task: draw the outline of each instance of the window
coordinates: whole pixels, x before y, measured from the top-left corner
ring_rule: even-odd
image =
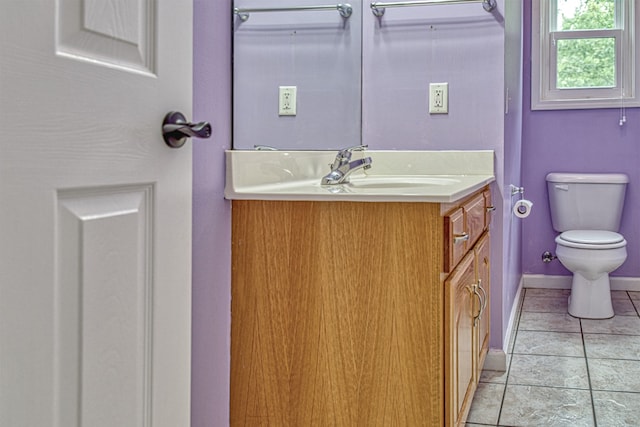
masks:
[[[636,81],[640,82],[635,66],[637,42],[634,29],[637,11],[633,0],[537,0],[532,2],[532,109],[559,109],[618,108],[624,106],[640,106],[640,100],[636,95]]]

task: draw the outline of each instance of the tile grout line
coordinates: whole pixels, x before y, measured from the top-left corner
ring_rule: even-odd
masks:
[[[627,296],[631,302],[632,306],[633,306],[635,311],[636,311],[636,315],[640,316],[640,304],[638,304],[637,306],[628,290],[626,292]]]
[[[507,354],[509,357],[509,364],[506,370],[503,390],[499,407],[496,424],[487,424],[485,425],[503,426],[500,423],[504,408],[507,388],[510,385],[516,386],[518,384],[513,384],[510,375],[514,354],[520,354],[514,352],[517,340],[522,339],[520,335],[521,320],[524,312],[523,308],[525,299],[527,296],[527,290],[525,289],[519,302],[520,306],[517,316],[517,323],[512,335],[514,336],[510,341],[510,345],[507,350]],[[586,332],[585,329],[589,329],[588,325],[584,326],[582,321],[587,319],[577,318],[579,325],[579,331],[582,343],[582,352],[585,362],[588,386],[592,408],[592,418],[594,427],[598,426],[597,416],[595,406],[595,391],[592,384],[589,359],[587,356],[586,343],[586,334],[614,336],[616,335],[633,336],[637,336],[640,334],[632,333],[617,333],[609,331],[593,332]],[[627,297],[631,302],[636,314],[628,317],[640,317],[640,300],[634,301],[631,297],[631,292],[625,291]],[[625,391],[624,393],[640,394],[640,391],[636,392],[632,391]],[[612,360],[634,360],[636,359],[616,358]],[[533,387],[550,387],[546,385],[530,386]],[[566,389],[568,387],[551,387],[556,388]],[[593,357],[594,361],[601,358]],[[598,373],[596,368],[594,374]],[[566,357],[575,357],[573,356],[563,356]],[[531,293],[530,297],[535,295]],[[552,311],[548,313],[556,313]],[[607,357],[603,359],[611,359]],[[546,356],[541,354],[540,356]]]
[[[589,361],[587,356],[585,340],[583,327],[582,322],[582,318],[579,318],[580,330],[582,342],[584,356],[587,373],[587,377],[592,410],[592,414],[594,425],[594,427],[597,427],[597,423],[595,405],[593,394],[593,390],[591,380],[589,365]]]
[[[502,395],[500,406],[498,413],[498,417],[496,422],[496,426],[500,426],[500,419],[502,415],[502,412],[508,384],[509,384],[509,377],[512,364],[512,358],[514,353],[515,345],[517,340],[520,327],[520,323],[523,311],[524,301],[526,297],[527,291],[525,288],[521,301],[519,302],[520,306],[519,308],[517,324],[512,342],[507,343],[510,348],[508,348],[509,361],[509,365],[507,369],[505,381],[505,386]]]

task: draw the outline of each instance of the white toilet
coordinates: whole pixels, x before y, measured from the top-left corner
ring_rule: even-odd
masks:
[[[568,311],[573,317],[597,319],[610,318],[614,316],[610,291],[609,274],[623,264],[627,256],[626,241],[622,235],[618,233],[622,214],[628,176],[624,174],[549,173],[546,178],[553,228],[562,234],[556,237],[556,256],[565,267],[573,273],[572,285]]]

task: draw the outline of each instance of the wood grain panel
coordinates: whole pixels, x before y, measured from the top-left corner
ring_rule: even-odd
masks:
[[[469,240],[467,243],[467,249],[471,249],[475,243],[483,233],[485,228],[485,217],[486,213],[485,202],[485,198],[481,192],[464,203],[463,207],[465,214],[466,230],[469,235]]]
[[[492,204],[491,193],[489,189],[487,189],[483,191],[483,193],[485,204],[485,219],[484,224],[485,222],[484,229],[488,229],[491,222],[492,216],[495,209],[495,208]]]
[[[444,216],[444,236],[445,240],[444,245],[444,262],[443,271],[448,273],[452,271],[462,258],[467,250],[467,242],[463,240],[456,240],[456,236],[460,237],[466,232],[464,211],[462,208],[458,208]]]
[[[476,259],[477,273],[477,280],[484,291],[487,299],[483,313],[478,325],[474,344],[476,357],[476,382],[479,381],[480,374],[489,349],[490,317],[490,267],[490,242],[489,235],[487,232],[478,242],[474,249]]]
[[[471,288],[475,281],[475,265],[473,251],[464,258],[445,282],[445,337],[446,359],[445,368],[447,380],[446,385],[446,418],[451,421],[451,425],[463,425],[472,400],[473,393],[475,389],[473,343],[473,319],[477,312],[473,312],[474,304],[471,298],[475,298]]]
[[[442,221],[437,204],[387,203],[233,201],[231,425],[305,426],[310,425],[399,425],[432,426],[443,425],[443,297],[439,274],[442,264]]]

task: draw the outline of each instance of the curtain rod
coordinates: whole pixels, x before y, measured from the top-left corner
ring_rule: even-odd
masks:
[[[405,7],[449,4],[475,3],[479,3],[481,2],[485,11],[490,12],[497,7],[496,0],[420,0],[416,1],[392,2],[371,2],[370,6],[373,14],[378,17],[383,17],[386,8],[395,7]]]
[[[333,10],[337,10],[343,18],[349,18],[352,13],[352,6],[347,3],[343,4],[314,6],[304,6],[282,7],[260,8],[234,8],[234,14],[236,15],[244,22],[249,19],[250,13],[259,12],[271,12],[294,11],[310,11]]]

